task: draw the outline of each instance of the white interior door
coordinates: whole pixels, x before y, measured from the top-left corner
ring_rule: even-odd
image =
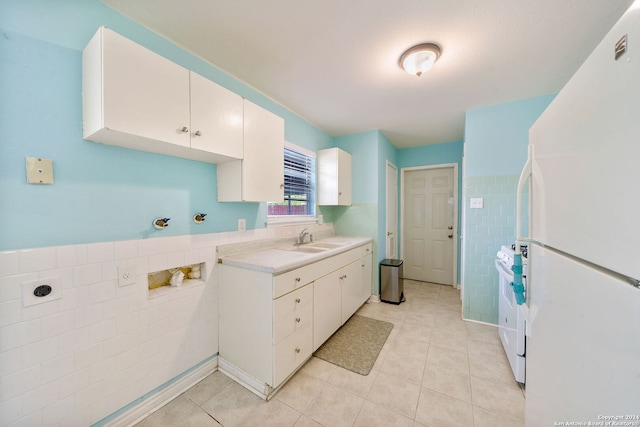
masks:
[[[412,170],[405,172],[403,195],[404,199],[403,220],[404,276],[409,279],[451,285],[453,284],[453,247],[455,239],[454,220],[455,199],[454,194],[454,167]]]
[[[386,258],[393,259],[397,259],[397,238],[398,220],[397,216],[398,204],[398,193],[397,188],[398,172],[396,166],[387,161],[386,166]]]

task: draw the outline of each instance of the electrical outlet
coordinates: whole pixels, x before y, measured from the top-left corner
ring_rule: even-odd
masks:
[[[238,231],[245,231],[246,229],[246,219],[242,218],[243,219],[238,219]]]
[[[59,277],[52,277],[22,283],[22,297],[23,307],[27,307],[59,299],[62,297],[61,287],[59,283]]]
[[[136,265],[118,265],[118,283],[120,287],[125,286],[132,285],[136,283]]]

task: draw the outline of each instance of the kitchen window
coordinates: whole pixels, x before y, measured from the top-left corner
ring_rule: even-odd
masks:
[[[284,201],[280,203],[268,202],[268,222],[271,224],[287,222],[294,222],[315,221],[315,169],[316,157],[315,153],[287,143],[284,148]]]

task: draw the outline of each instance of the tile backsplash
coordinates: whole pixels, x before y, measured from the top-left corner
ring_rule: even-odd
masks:
[[[299,225],[255,230],[39,248],[0,252],[0,425],[51,426],[87,426],[97,422],[218,353],[218,293],[216,251],[218,245],[265,239],[297,236]],[[204,262],[203,281],[149,298],[147,273]],[[23,308],[22,283],[55,277],[61,289],[61,298]],[[134,267],[136,284],[120,286],[118,280],[118,266]],[[331,223],[309,227],[319,233],[333,230]]]
[[[463,309],[465,318],[496,324],[498,320],[498,274],[494,264],[496,254],[502,245],[510,245],[515,242],[516,200],[516,192],[519,175],[506,175],[502,176],[470,177],[465,178],[464,200],[465,208],[465,235],[464,292]],[[472,198],[483,198],[483,207],[479,209],[469,208]],[[523,211],[527,213],[527,203],[523,207]],[[522,217],[526,222],[526,215]],[[523,196],[526,202],[527,195]]]

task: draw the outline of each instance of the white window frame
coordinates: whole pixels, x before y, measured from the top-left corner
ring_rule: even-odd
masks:
[[[316,200],[317,194],[317,160],[316,163],[316,173],[313,190],[314,196],[314,210],[316,215],[301,215],[279,216],[268,216],[268,204],[267,207],[267,226],[279,226],[299,224],[311,224],[317,222],[317,211],[318,208]],[[284,145],[291,149],[304,154],[315,159],[317,158],[316,153],[292,143],[285,141]]]

